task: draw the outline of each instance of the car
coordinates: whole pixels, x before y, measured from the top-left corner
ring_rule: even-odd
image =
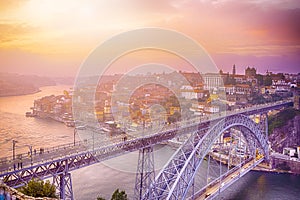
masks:
[[[210,193],[206,193],[205,196],[206,199],[208,197],[212,194]]]

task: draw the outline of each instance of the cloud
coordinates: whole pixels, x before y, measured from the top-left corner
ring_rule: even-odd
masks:
[[[5,44],[3,43],[8,43],[12,42],[16,40],[20,40],[24,39],[24,36],[33,32],[36,31],[35,28],[32,27],[27,25],[27,24],[6,23],[0,23],[0,37],[1,45]]]
[[[59,0],[14,0],[0,3],[0,49],[19,49],[29,52],[60,57],[67,56],[70,60],[79,55],[85,55],[99,44],[114,35],[129,30],[151,26],[172,29],[183,33],[197,41],[213,55],[227,55],[229,59],[218,59],[226,64],[233,63],[237,56],[248,59],[252,56],[254,60],[265,58],[270,61],[269,57],[275,57],[279,59],[282,55],[288,56],[288,60],[297,60],[294,55],[299,52],[300,38],[300,6],[297,0],[276,0],[272,1],[264,0],[247,0],[243,1],[237,0],[163,0],[158,2],[146,0],[115,0],[105,1],[91,0],[87,1]],[[250,59],[244,62],[251,62]],[[31,56],[32,59],[38,59]]]
[[[15,9],[21,6],[29,0],[10,0],[8,1],[0,1],[0,9],[2,12],[5,11]]]

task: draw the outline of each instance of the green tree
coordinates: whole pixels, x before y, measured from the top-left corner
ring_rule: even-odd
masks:
[[[115,190],[115,191],[112,195],[111,200],[128,200],[127,193],[126,195],[125,191],[119,191],[119,189]]]
[[[99,196],[98,195],[97,200],[105,200],[105,198]]]
[[[21,188],[20,187],[20,192],[24,193],[26,195],[34,197],[46,197],[57,198],[56,193],[55,195],[56,190],[55,186],[53,184],[52,185],[48,179],[46,182],[38,179],[32,179],[32,180],[28,182],[28,184]]]

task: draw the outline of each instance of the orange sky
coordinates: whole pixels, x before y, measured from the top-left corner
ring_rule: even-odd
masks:
[[[91,51],[104,41],[114,35],[129,30],[146,27],[158,27],[172,29],[183,33],[199,42],[209,53],[219,68],[230,71],[233,64],[237,65],[238,72],[242,73],[246,66],[252,66],[257,68],[259,72],[264,73],[268,69],[275,72],[285,71],[295,73],[300,73],[300,4],[298,0],[210,0],[163,0],[157,1],[139,0],[24,0],[0,1],[0,71],[57,76],[75,75],[81,64]],[[124,69],[119,70],[123,73]]]

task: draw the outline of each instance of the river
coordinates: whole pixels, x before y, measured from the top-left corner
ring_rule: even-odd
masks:
[[[52,120],[25,117],[25,112],[29,111],[33,104],[34,99],[53,94],[56,95],[62,94],[63,90],[71,88],[68,86],[50,86],[41,88],[41,92],[29,95],[5,97],[0,97],[0,157],[12,155],[12,140],[17,140],[16,147],[16,154],[29,151],[28,144],[35,148],[55,146],[61,144],[69,143],[73,141],[73,128],[67,127],[63,124]],[[72,172],[72,176],[73,188],[75,199],[96,199],[97,195],[108,199],[115,189],[119,188],[126,191],[130,199],[132,199],[134,186],[138,152],[134,152],[101,163],[77,170]],[[256,199],[267,200],[272,199],[289,200],[300,199],[300,176],[294,176],[296,175],[256,172],[250,172],[220,195],[217,199],[241,199],[252,200]],[[161,145],[156,147],[154,155],[155,159],[156,168],[158,171],[175,151],[170,146]]]

